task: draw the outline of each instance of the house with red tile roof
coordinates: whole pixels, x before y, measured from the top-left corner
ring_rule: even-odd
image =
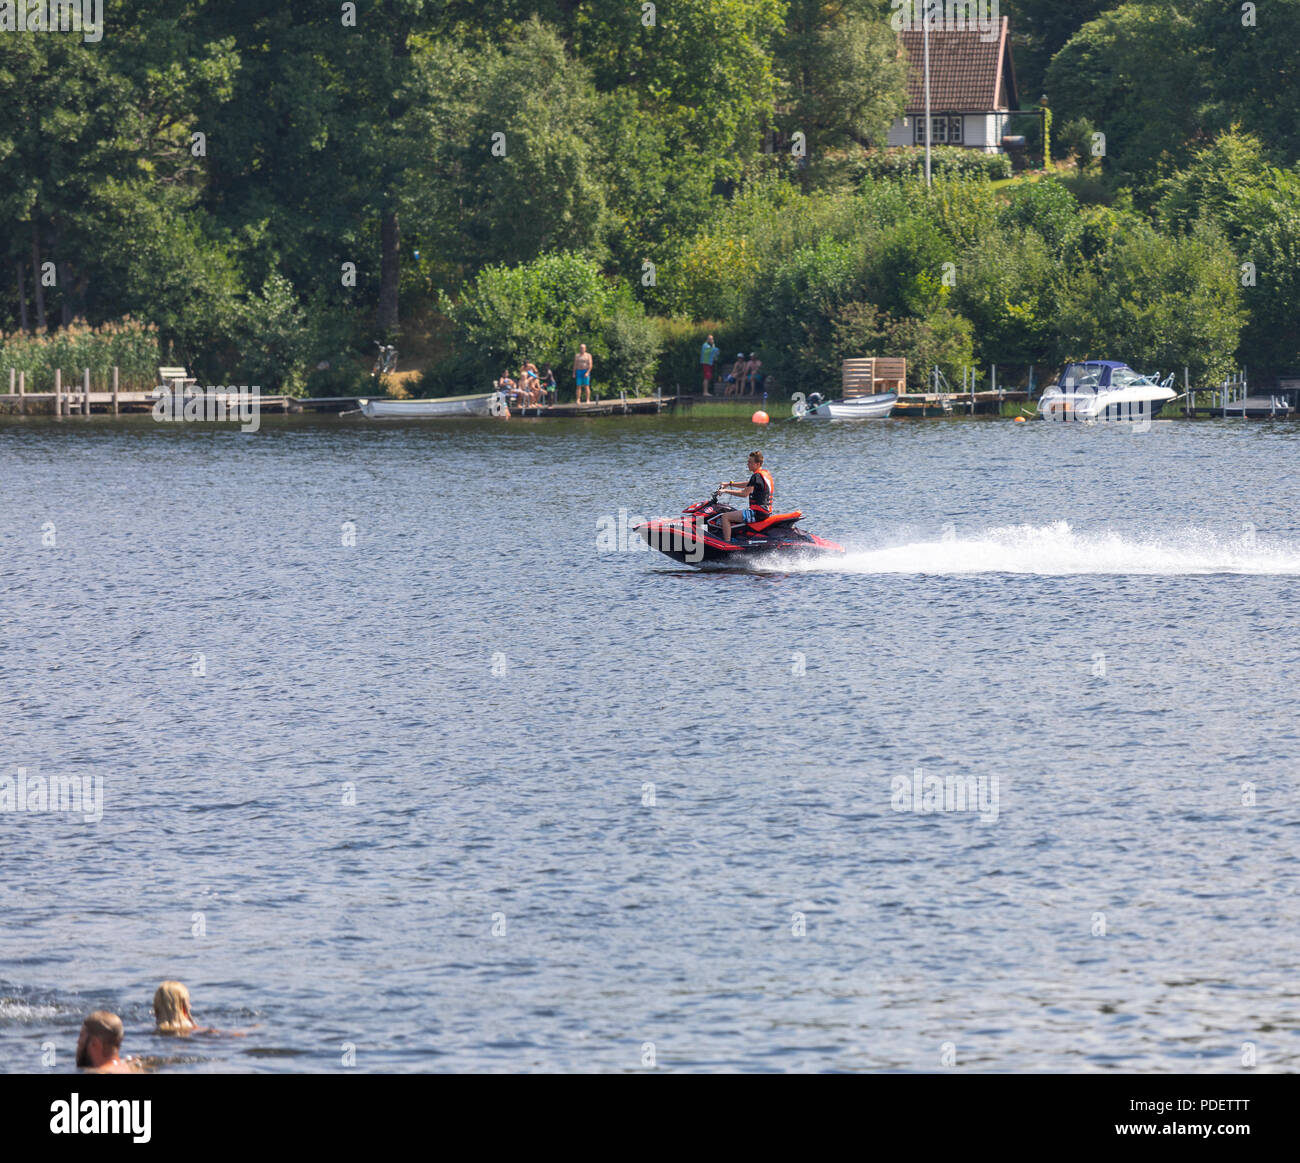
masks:
[[[992,153],[1001,151],[1005,121],[1019,107],[1008,18],[1001,16],[999,34],[990,38],[974,25],[960,30],[932,28],[929,35],[932,144],[964,147]],[[899,33],[909,64],[906,115],[889,128],[888,146],[924,146],[925,140],[924,34],[919,28]]]

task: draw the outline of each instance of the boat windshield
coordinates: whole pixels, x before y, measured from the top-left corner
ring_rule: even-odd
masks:
[[[1100,386],[1103,369],[1099,365],[1081,364],[1072,364],[1067,366],[1059,381],[1063,389],[1070,391],[1095,389]]]
[[[1125,388],[1139,386],[1152,386],[1152,382],[1147,377],[1136,372],[1129,368],[1114,369],[1112,377],[1112,386],[1116,388]]]

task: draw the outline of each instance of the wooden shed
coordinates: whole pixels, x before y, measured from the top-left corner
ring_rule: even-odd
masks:
[[[846,400],[868,395],[873,395],[888,392],[895,392],[902,396],[906,391],[906,360],[902,358],[869,357],[842,361],[842,398]]]

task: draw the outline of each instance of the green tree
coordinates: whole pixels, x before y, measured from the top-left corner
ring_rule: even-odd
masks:
[[[527,261],[549,250],[568,250],[604,257],[604,198],[595,138],[596,100],[584,67],[568,58],[560,39],[537,21],[524,24],[501,49],[492,45],[472,52],[447,45],[432,46],[420,57],[422,100],[413,112],[403,196],[413,226],[412,235],[443,266],[451,280],[483,264]]]
[[[1166,230],[1186,235],[1205,219],[1222,229],[1240,261],[1239,275],[1249,319],[1241,338],[1240,361],[1263,375],[1300,368],[1300,184],[1300,172],[1270,166],[1261,142],[1250,134],[1228,133],[1217,138],[1163,184],[1156,214]]]
[[[805,134],[810,156],[819,158],[825,151],[849,145],[883,144],[888,128],[905,111],[907,66],[898,49],[898,40],[877,0],[791,0],[788,6],[785,31],[777,46],[777,66],[785,94],[780,121],[787,137],[798,131]]]
[[[1120,181],[1146,183],[1158,168],[1176,163],[1184,154],[1187,142],[1201,129],[1208,62],[1201,59],[1195,25],[1190,14],[1180,6],[1167,3],[1125,3],[1084,25],[1054,57],[1047,73],[1047,86],[1055,109],[1063,121],[1088,119],[1105,135],[1106,149],[1102,168]]]
[[[1072,0],[1068,4],[1057,0],[1002,0],[1001,10],[1009,16],[1015,55],[1015,66],[1022,93],[1032,104],[1044,90],[1047,70],[1052,58],[1081,27],[1115,5],[1113,0]]]
[[[951,307],[970,323],[979,362],[1031,363],[1043,360],[1052,350],[1052,337],[1059,320],[1059,253],[1034,230],[1009,225],[965,252],[959,261]]]
[[[1209,62],[1204,79],[1209,91],[1206,118],[1209,129],[1225,130],[1236,124],[1263,140],[1274,159],[1290,166],[1300,160],[1300,0],[1266,0],[1258,5],[1199,3],[1195,6],[1196,34],[1203,59]]]
[[[1212,224],[1198,222],[1189,234],[1170,238],[1145,223],[1134,223],[1109,251],[1091,263],[1071,269],[1064,281],[1058,339],[1057,359],[1086,357],[1118,358],[1143,371],[1171,371],[1188,365],[1195,383],[1215,382],[1233,369],[1245,317],[1236,259],[1222,232]]]

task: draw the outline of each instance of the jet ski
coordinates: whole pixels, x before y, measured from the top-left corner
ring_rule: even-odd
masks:
[[[687,507],[680,518],[651,520],[633,527],[649,546],[684,564],[696,565],[726,563],[749,567],[761,560],[767,562],[793,557],[842,555],[845,551],[842,546],[799,529],[795,523],[804,515],[799,511],[772,515],[760,521],[732,526],[731,541],[723,540],[715,522],[724,513],[737,511],[719,502],[719,492],[715,491],[710,498]]]

